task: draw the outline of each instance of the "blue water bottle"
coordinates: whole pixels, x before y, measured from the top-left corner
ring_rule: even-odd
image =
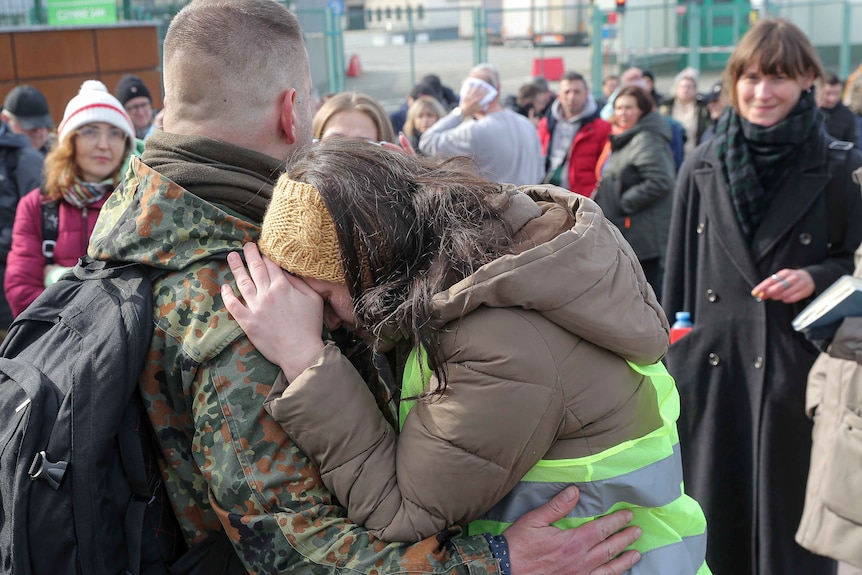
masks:
[[[687,311],[678,311],[675,315],[676,320],[671,327],[669,340],[671,345],[675,343],[690,332],[693,327],[691,320],[691,314]]]

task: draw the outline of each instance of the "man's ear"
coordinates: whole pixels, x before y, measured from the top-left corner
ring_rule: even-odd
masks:
[[[280,108],[279,121],[281,130],[284,134],[286,140],[289,145],[293,145],[297,141],[294,113],[294,105],[298,94],[294,88],[289,88],[283,93]]]

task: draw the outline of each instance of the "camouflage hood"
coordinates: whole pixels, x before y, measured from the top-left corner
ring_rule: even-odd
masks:
[[[259,234],[259,226],[200,198],[146,165],[139,158],[134,158],[127,173],[123,187],[115,191],[103,207],[90,241],[88,254],[95,259],[138,263],[170,270],[180,270],[194,262],[209,258],[217,254],[238,250],[247,242],[256,241]]]

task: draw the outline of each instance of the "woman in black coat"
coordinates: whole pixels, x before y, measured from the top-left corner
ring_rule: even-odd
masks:
[[[850,175],[862,162],[859,151],[830,149],[831,139],[825,132],[810,88],[822,70],[815,50],[800,29],[783,20],[761,20],[741,39],[724,72],[734,105],[719,120],[715,136],[686,160],[678,176],[669,241],[663,305],[669,316],[681,310],[691,311],[694,329],[670,349],[666,361],[681,393],[680,434],[686,487],[705,509],[708,523],[708,563],[716,575],[832,574],[833,562],[803,549],[793,541],[803,504],[811,444],[811,424],[805,416],[805,379],[817,353],[804,337],[791,329],[791,320],[802,308],[840,276],[853,271],[853,252],[862,240],[862,198]]]
[[[675,173],[675,166],[670,146],[671,130],[667,122],[657,113],[653,111],[654,105],[648,93],[638,86],[631,85],[621,88],[614,102],[614,130],[609,142],[611,152],[605,164],[598,167],[601,174],[594,197],[606,217],[617,226],[635,251],[648,281],[657,295],[661,294],[662,276],[669,229]]]

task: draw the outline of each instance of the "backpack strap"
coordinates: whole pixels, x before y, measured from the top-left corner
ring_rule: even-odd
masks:
[[[41,210],[42,252],[48,266],[56,263],[53,258],[59,231],[59,216],[60,200],[41,204]]]
[[[136,388],[133,392],[133,397],[127,406],[123,425],[117,435],[117,444],[125,474],[133,493],[133,497],[128,505],[125,520],[125,530],[129,555],[127,575],[139,575],[141,562],[146,509],[155,501],[162,484],[160,469],[154,460],[147,463],[141,441],[141,436],[134,430],[140,426],[150,429],[150,425]],[[143,434],[151,441],[153,453],[158,448],[148,432]]]
[[[18,190],[17,169],[20,156],[25,148],[18,148],[11,152],[12,153],[7,152],[4,159],[6,170],[6,175],[15,191],[16,197],[20,197],[22,194],[21,190]]]
[[[846,162],[849,152],[855,145],[851,142],[835,140],[828,143],[828,165],[829,179],[826,192],[827,196],[827,203],[829,231],[829,248],[830,252],[838,251],[843,243],[846,232],[846,219],[845,215],[846,203],[846,193],[842,183],[835,175]]]

